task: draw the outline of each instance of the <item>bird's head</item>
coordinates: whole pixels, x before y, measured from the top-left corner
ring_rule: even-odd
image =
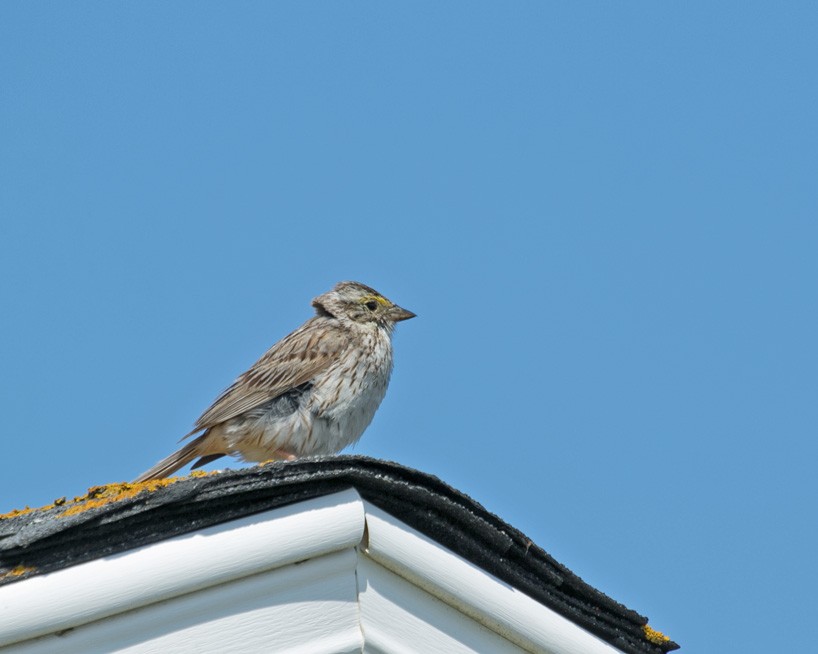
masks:
[[[391,329],[397,322],[415,317],[415,314],[395,304],[370,287],[357,282],[346,281],[339,283],[331,290],[315,298],[311,303],[319,315],[329,315],[339,319],[345,319],[360,323],[371,323]]]

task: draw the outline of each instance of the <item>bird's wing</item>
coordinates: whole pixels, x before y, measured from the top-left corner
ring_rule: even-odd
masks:
[[[340,330],[325,319],[315,317],[271,347],[257,362],[220,395],[195,423],[195,428],[189,435],[231,419],[309,381],[326,369],[341,355],[348,341]]]

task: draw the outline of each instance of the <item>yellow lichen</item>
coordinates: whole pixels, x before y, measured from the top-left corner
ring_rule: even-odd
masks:
[[[33,509],[27,506],[22,509],[15,509],[9,512],[0,515],[0,520],[12,518],[29,513],[40,509]]]
[[[4,573],[0,573],[0,581],[8,580],[9,578],[20,577],[29,573],[37,571],[35,567],[19,565]]]
[[[644,633],[647,640],[656,645],[660,645],[671,640],[669,638],[659,631],[652,628],[648,625],[644,625],[642,628]]]
[[[90,488],[86,496],[75,498],[71,505],[56,517],[66,517],[77,514],[115,502],[134,497],[143,492],[151,492],[182,480],[181,476],[135,483],[116,483]]]
[[[187,477],[173,477],[164,479],[152,480],[136,483],[116,483],[89,488],[87,495],[74,497],[71,501],[62,496],[51,504],[36,508],[31,508],[27,506],[23,509],[16,509],[4,514],[0,515],[0,520],[12,518],[38,511],[45,511],[57,507],[68,506],[56,517],[64,517],[81,513],[87,510],[125,499],[133,497],[142,492],[151,492],[182,480]],[[188,477],[198,478],[217,473],[212,472],[194,471]]]

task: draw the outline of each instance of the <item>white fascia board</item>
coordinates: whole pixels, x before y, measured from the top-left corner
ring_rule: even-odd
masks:
[[[361,629],[364,634],[367,654],[498,654],[526,654],[526,650],[516,645],[454,607],[439,600],[415,584],[392,572],[368,556],[361,554],[358,564],[357,574],[359,585],[358,603],[360,608]]]
[[[365,520],[362,499],[354,489],[345,491],[246,517],[48,574],[0,587],[0,646],[73,627],[198,590],[358,545],[364,536]]]
[[[154,654],[216,652],[220,654],[257,654],[262,651],[283,654],[362,654],[363,636],[360,627],[356,573],[359,557],[355,549],[348,548],[324,556],[258,573],[95,621],[67,631],[28,640],[0,648],[1,654]]]
[[[365,549],[366,554],[383,566],[494,631],[527,651],[554,654],[622,654],[621,651],[518,590],[450,551],[436,542],[371,504],[365,501],[368,540]]]

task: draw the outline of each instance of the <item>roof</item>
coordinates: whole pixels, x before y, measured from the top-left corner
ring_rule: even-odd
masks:
[[[273,509],[354,489],[364,500],[606,642],[628,654],[659,654],[679,647],[646,625],[647,619],[591,587],[521,533],[468,497],[430,475],[389,462],[358,456],[338,456],[272,463],[246,469],[194,474],[188,477],[132,484],[118,484],[92,488],[87,496],[34,510],[27,509],[0,516],[0,585],[13,583],[239,519]]]

